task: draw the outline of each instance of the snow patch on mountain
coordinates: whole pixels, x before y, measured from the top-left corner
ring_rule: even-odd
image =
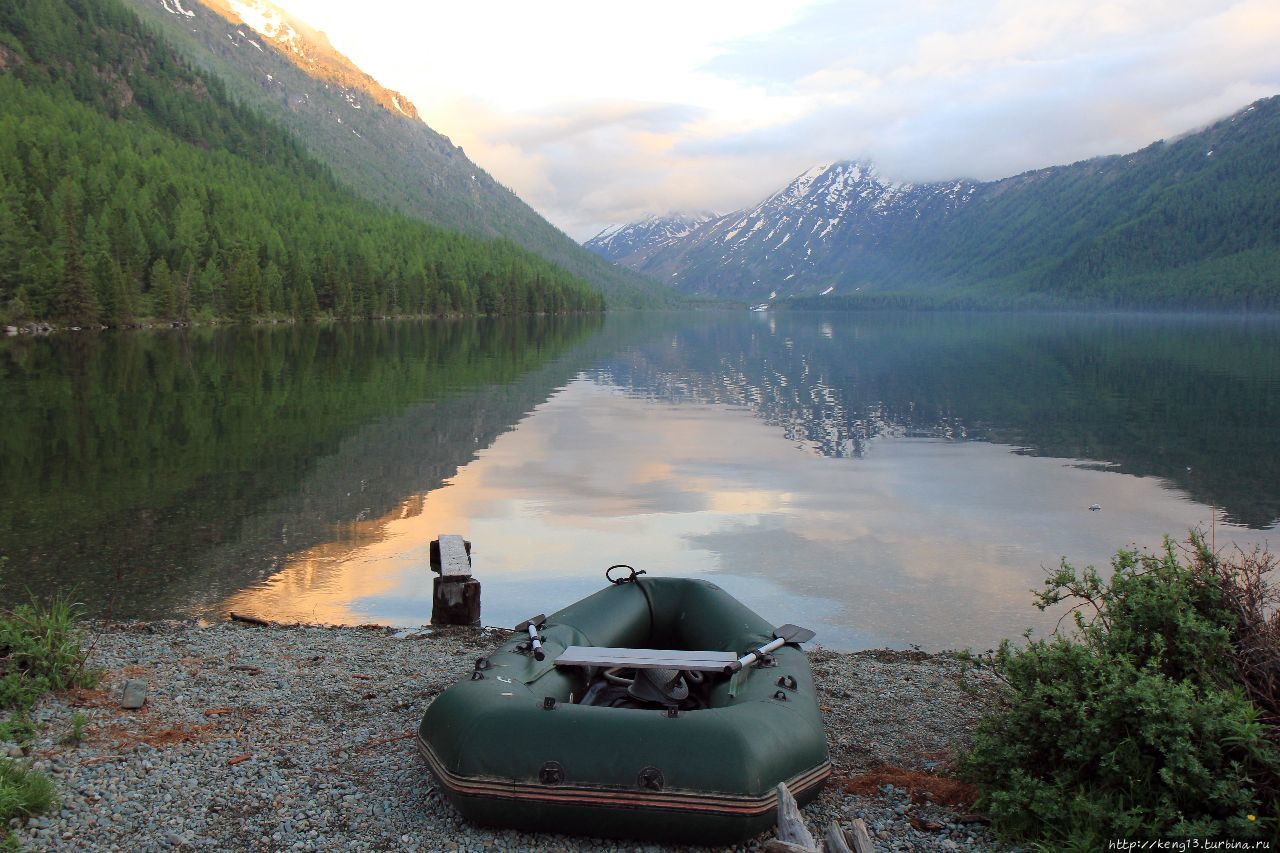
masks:
[[[257,0],[227,0],[227,6],[248,26],[274,42],[299,55],[303,55],[303,42],[301,36],[287,20],[279,9]]]
[[[195,12],[184,8],[179,0],[161,0],[161,4],[166,11],[172,14],[179,15],[185,17],[191,18],[195,16]]]
[[[674,244],[685,238],[705,222],[715,218],[715,214],[708,212],[692,213],[673,213],[663,216],[651,215],[637,222],[608,226],[583,244],[597,253],[614,260],[630,255]]]

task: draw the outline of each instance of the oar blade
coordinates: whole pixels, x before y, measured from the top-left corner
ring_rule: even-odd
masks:
[[[789,644],[794,644],[798,645],[813,639],[816,634],[812,630],[788,623],[777,628],[774,632],[774,637],[783,640]]]

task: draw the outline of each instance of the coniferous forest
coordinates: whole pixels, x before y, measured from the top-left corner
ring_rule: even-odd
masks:
[[[37,319],[73,325],[120,325],[142,318],[166,319],[355,317],[466,313],[504,314],[602,310],[605,300],[585,282],[510,242],[477,239],[437,228],[359,199],[284,130],[230,99],[219,80],[192,69],[115,0],[16,0],[0,5],[0,315],[12,322]]]

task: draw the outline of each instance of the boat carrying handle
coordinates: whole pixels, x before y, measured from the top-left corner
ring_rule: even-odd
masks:
[[[643,575],[647,573],[645,570],[637,570],[632,566],[625,564],[616,564],[606,569],[606,579],[612,584],[617,585],[636,582],[639,575]],[[611,573],[616,569],[625,569],[629,570],[630,574],[624,577],[614,578]]]

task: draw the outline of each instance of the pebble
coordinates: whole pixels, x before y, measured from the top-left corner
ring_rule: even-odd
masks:
[[[46,697],[32,715],[42,730],[27,751],[35,762],[55,771],[62,811],[30,820],[15,830],[18,840],[36,850],[234,849],[239,850],[449,850],[592,851],[672,849],[610,840],[481,828],[463,822],[435,785],[409,735],[432,698],[470,671],[475,659],[505,639],[506,632],[472,628],[434,628],[408,632],[315,626],[261,627],[232,623],[151,622],[92,626],[90,665],[106,673],[97,691]],[[949,656],[882,651],[849,654],[811,650],[836,778],[803,812],[816,838],[832,820],[865,819],[879,850],[1004,850],[992,837],[937,806],[912,804],[907,791],[887,785],[870,797],[848,793],[837,780],[886,764],[920,770],[934,769],[943,755],[964,744],[984,703],[981,692],[961,689],[958,662]],[[146,704],[140,710],[123,712],[118,708],[123,685],[131,678],[146,682]],[[75,712],[88,717],[83,741],[63,742]],[[767,833],[735,849],[758,851],[773,834]],[[940,831],[916,831],[911,818],[940,824]]]

